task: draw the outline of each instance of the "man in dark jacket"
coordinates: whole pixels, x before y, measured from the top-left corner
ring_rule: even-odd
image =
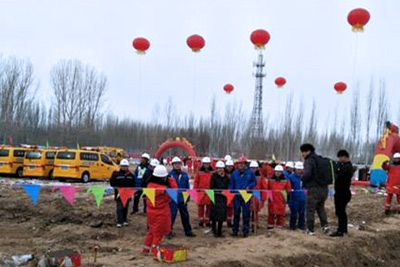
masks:
[[[149,167],[150,155],[147,153],[143,153],[140,160],[140,163],[136,168],[134,172],[136,187],[141,188],[143,187],[143,179],[144,175],[148,169]],[[137,190],[134,197],[133,209],[131,213],[131,214],[135,214],[138,213],[139,209],[139,205],[140,199],[143,194],[143,190]],[[146,198],[147,197],[143,196],[143,213],[146,213]]]
[[[320,220],[322,230],[324,234],[328,233],[330,228],[327,220],[327,216],[325,210],[325,202],[328,196],[328,184],[324,183],[324,181],[320,181],[318,174],[318,156],[315,152],[315,147],[311,144],[303,144],[300,148],[301,154],[304,159],[304,171],[302,177],[303,186],[307,191],[308,196],[307,201],[307,207],[306,211],[307,227],[306,234],[310,235],[314,235],[314,228],[315,212],[316,210]]]
[[[124,207],[118,193],[118,188],[121,187],[131,187],[131,188],[135,187],[135,181],[134,176],[129,170],[129,163],[126,159],[122,159],[120,163],[120,170],[113,173],[113,174],[110,180],[110,185],[115,188],[114,191],[115,194],[114,199],[116,200],[117,214],[117,227],[120,228],[128,225],[127,218],[129,203],[129,199]]]
[[[353,174],[353,167],[351,162],[349,158],[349,153],[345,150],[341,150],[336,154],[339,160],[337,164],[336,172],[336,179],[334,184],[335,190],[334,200],[335,206],[335,212],[338,219],[338,226],[337,231],[331,234],[330,236],[337,237],[342,237],[347,231],[347,223],[348,225],[346,210],[346,205],[350,202],[351,198],[351,193],[350,189],[351,181]]]

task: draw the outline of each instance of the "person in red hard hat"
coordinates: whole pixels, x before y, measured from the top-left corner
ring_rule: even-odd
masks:
[[[268,189],[272,191],[273,196],[272,200],[269,198],[268,213],[268,222],[267,229],[270,230],[275,227],[279,229],[283,229],[285,224],[285,213],[287,197],[288,197],[291,190],[291,185],[289,181],[285,177],[283,173],[284,169],[281,165],[277,165],[274,170],[275,170],[275,175],[269,180],[268,185]]]
[[[393,196],[396,195],[398,207],[397,205],[397,211],[400,215],[400,153],[395,153],[393,157],[393,164],[389,164],[389,162],[387,161],[383,163],[383,169],[387,171],[388,173],[388,177],[387,181],[386,186],[387,195],[385,205],[385,214],[390,214],[391,204]]]
[[[160,248],[163,237],[169,233],[171,229],[170,198],[165,189],[170,188],[177,188],[175,180],[169,177],[167,170],[164,165],[158,165],[154,170],[152,175],[148,181],[147,188],[155,188],[155,200],[154,207],[149,198],[147,198],[147,218],[148,232],[145,238],[142,253],[147,255],[151,249],[154,255],[156,255],[159,261],[162,261],[162,257]]]
[[[246,164],[247,160],[245,156],[241,156],[237,162],[237,169],[233,173],[230,180],[229,189],[235,192],[234,203],[234,221],[232,229],[232,236],[237,237],[239,230],[240,215],[242,212],[243,226],[242,233],[243,237],[247,237],[249,232],[250,211],[250,207],[251,201],[246,202],[239,193],[239,190],[253,190],[256,184],[255,174],[251,170],[246,168]]]
[[[210,185],[211,177],[213,170],[211,166],[211,159],[208,157],[204,157],[202,160],[202,165],[195,177],[194,184],[194,189],[200,189],[198,192],[197,206],[198,208],[198,216],[199,226],[203,227],[205,223],[208,227],[211,226],[210,221],[210,212],[211,202],[204,190],[206,189],[210,189]]]

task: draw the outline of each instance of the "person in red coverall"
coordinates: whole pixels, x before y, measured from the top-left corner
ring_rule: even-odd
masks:
[[[395,153],[393,157],[393,163],[391,166],[388,161],[384,162],[382,168],[388,172],[388,177],[386,185],[386,189],[387,195],[385,205],[385,213],[386,215],[390,214],[391,204],[393,196],[396,195],[397,201],[397,211],[400,215],[400,153]]]
[[[262,175],[268,179],[270,179],[274,174],[274,170],[269,163],[265,162],[267,163],[264,163],[262,167],[260,172],[261,172]]]
[[[162,164],[154,168],[153,173],[148,182],[147,188],[155,188],[155,200],[154,207],[149,198],[147,198],[147,218],[148,232],[145,238],[142,253],[147,254],[152,250],[153,254],[157,256],[158,260],[162,262],[162,257],[160,248],[163,237],[171,231],[171,223],[170,204],[169,206],[170,198],[165,189],[170,188],[177,188],[177,185],[173,178],[168,177],[167,169]]]
[[[251,231],[254,233],[258,228],[259,222],[259,213],[264,206],[264,203],[266,199],[267,195],[266,191],[261,191],[263,190],[267,190],[267,180],[260,174],[259,170],[259,166],[257,162],[253,160],[250,164],[250,169],[255,173],[256,181],[256,186],[252,189],[255,190],[262,190],[260,191],[261,203],[258,198],[254,197],[252,198],[252,202],[250,207],[252,223],[251,227]]]
[[[232,174],[235,170],[234,163],[232,159],[230,158],[228,158],[225,163],[225,172],[228,178],[230,179]],[[234,208],[233,201],[231,201],[227,206],[227,225],[228,227],[232,227],[233,212]]]
[[[211,226],[210,221],[210,212],[211,202],[203,189],[210,189],[211,176],[213,171],[211,164],[211,159],[208,157],[204,157],[202,160],[202,165],[195,177],[194,184],[194,189],[201,189],[198,191],[197,198],[198,216],[199,226],[203,227],[205,223],[207,226]]]
[[[290,181],[286,180],[285,176],[283,174],[284,169],[281,165],[277,165],[274,170],[275,174],[268,182],[268,189],[272,191],[273,198],[269,200],[267,229],[270,230],[275,227],[279,229],[283,229],[285,224],[285,217],[286,201],[289,194],[291,190],[291,186]],[[286,194],[286,197],[283,195]]]

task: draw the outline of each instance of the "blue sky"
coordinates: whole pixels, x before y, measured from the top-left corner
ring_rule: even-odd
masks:
[[[95,67],[107,76],[109,85],[107,95],[106,109],[120,116],[149,121],[154,105],[159,105],[162,110],[169,96],[173,98],[177,114],[187,114],[191,112],[201,115],[209,114],[211,97],[215,96],[221,114],[228,102],[242,103],[244,111],[251,113],[254,89],[253,63],[257,55],[249,39],[251,31],[260,28],[270,31],[271,39],[264,52],[267,76],[264,80],[264,117],[267,113],[275,120],[279,120],[279,111],[289,93],[293,92],[295,104],[303,97],[305,113],[309,109],[313,98],[317,103],[320,123],[325,121],[328,114],[332,114],[337,104],[344,109],[350,106],[352,92],[357,81],[361,84],[361,98],[366,96],[371,76],[385,79],[392,110],[398,112],[399,92],[400,30],[400,2],[395,0],[265,0],[261,1],[251,0],[184,0],[108,1],[104,0],[88,1],[25,0],[15,1],[0,0],[0,32],[1,40],[0,53],[4,56],[14,55],[21,58],[29,58],[34,65],[36,78],[40,83],[38,97],[47,104],[51,102],[50,68],[61,59],[78,59]],[[349,10],[362,6],[370,11],[371,18],[363,34],[354,34],[346,20]],[[206,41],[206,46],[200,53],[194,54],[186,45],[186,37],[196,33],[202,35]],[[137,55],[131,45],[133,38],[139,36],[147,37],[152,44],[145,56]],[[348,84],[348,91],[340,97],[333,91],[333,83],[343,80]],[[284,89],[277,90],[273,82],[277,76],[285,76],[288,82]],[[221,89],[226,82],[235,85],[235,91],[228,96]],[[196,95],[195,108],[192,104],[194,91]],[[400,118],[393,112],[393,120]]]

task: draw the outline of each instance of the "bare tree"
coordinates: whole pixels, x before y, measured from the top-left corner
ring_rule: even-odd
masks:
[[[384,126],[384,124],[388,119],[388,111],[389,113],[388,101],[386,93],[386,84],[385,82],[382,78],[379,82],[379,92],[377,104],[377,120],[376,137],[379,137]]]

